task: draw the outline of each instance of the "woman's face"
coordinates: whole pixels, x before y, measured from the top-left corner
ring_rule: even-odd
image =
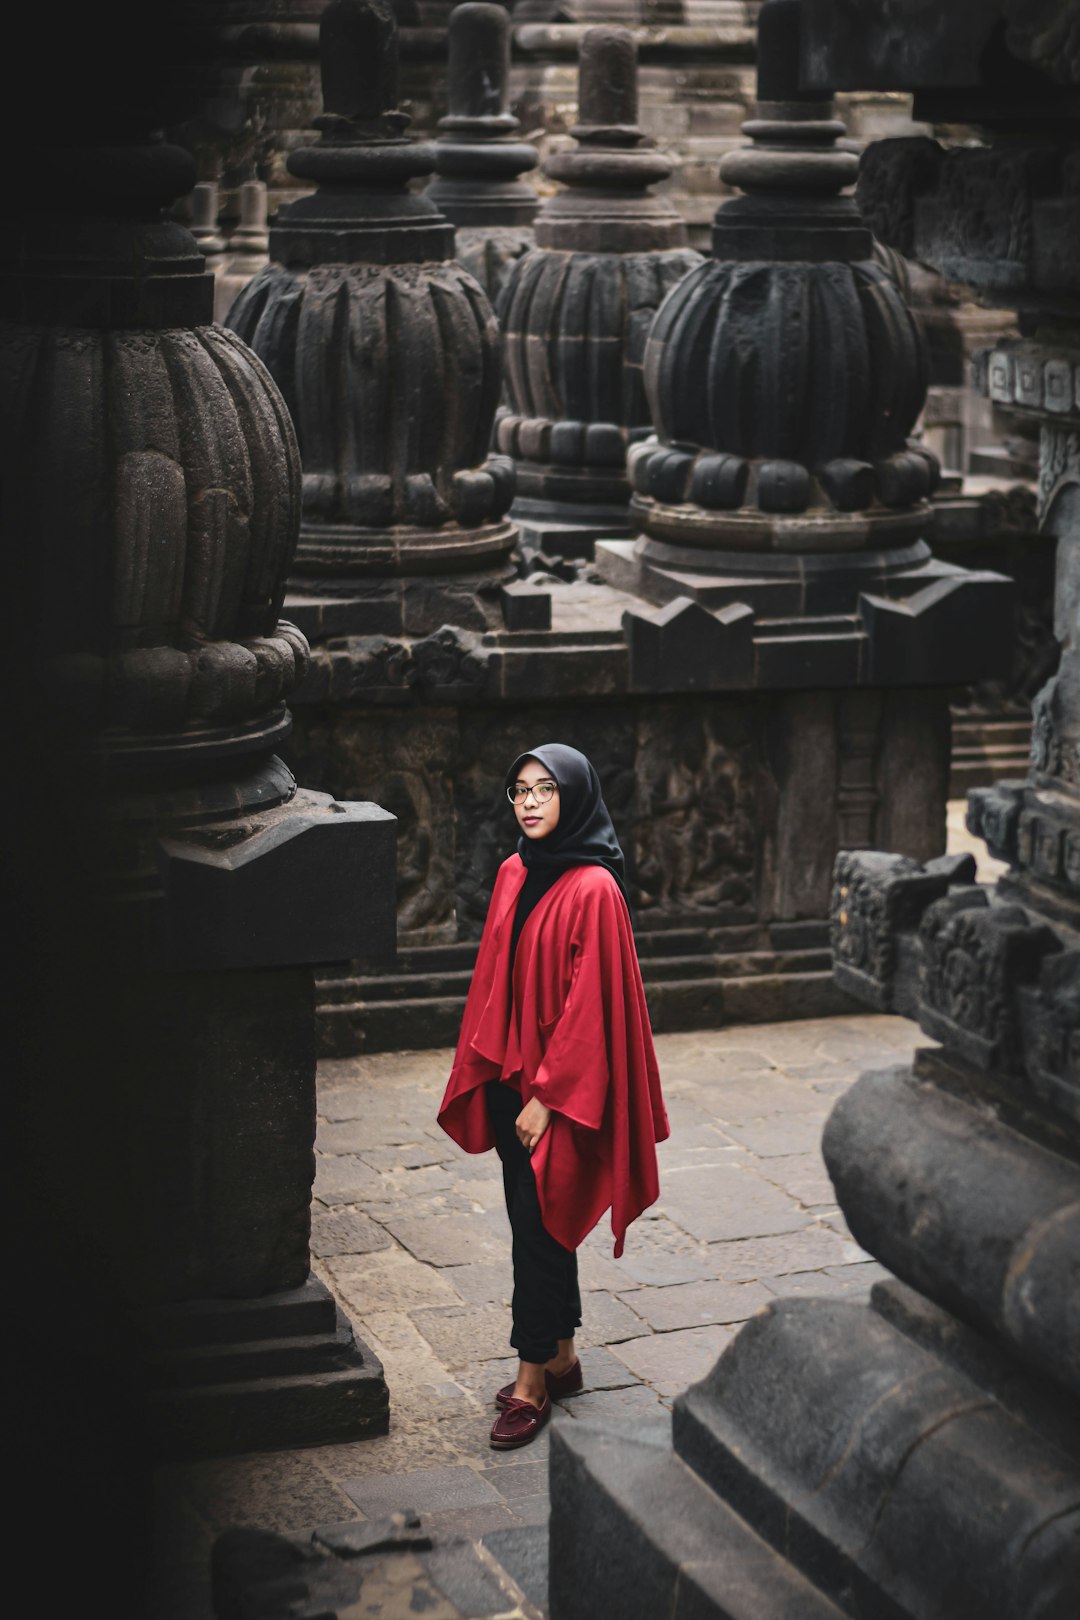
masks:
[[[534,790],[541,784],[553,784],[554,792],[544,801],[533,791],[515,799],[513,805],[515,817],[525,837],[536,840],[549,836],[558,825],[560,813],[559,790],[550,773],[539,761],[531,759],[524,761],[513,784],[520,790],[523,786]]]

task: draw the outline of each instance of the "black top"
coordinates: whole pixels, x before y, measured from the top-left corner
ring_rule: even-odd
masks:
[[[524,924],[533,909],[563,873],[557,869],[529,867],[526,878],[518,897],[512,929],[510,951],[510,968],[512,973],[518,941]]]

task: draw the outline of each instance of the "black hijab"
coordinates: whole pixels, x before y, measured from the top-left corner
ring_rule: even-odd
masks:
[[[559,787],[560,818],[553,832],[539,841],[520,836],[517,850],[529,873],[547,876],[549,884],[565,871],[580,865],[594,864],[605,867],[615,879],[629,906],[623,853],[604,800],[598,775],[588,758],[570,745],[551,743],[521,753],[507,772],[506,785],[512,787],[524,762],[534,758],[546,768]]]

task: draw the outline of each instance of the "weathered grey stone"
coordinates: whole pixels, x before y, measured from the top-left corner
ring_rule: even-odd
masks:
[[[437,1220],[413,1219],[405,1215],[395,1215],[387,1217],[386,1224],[392,1235],[418,1259],[439,1266],[463,1265],[481,1259],[505,1261],[509,1253],[509,1234],[504,1215],[502,1222],[473,1215],[452,1214]]]
[[[511,20],[503,6],[479,6],[471,0],[451,10],[447,28],[448,80],[448,115],[441,120],[435,150],[435,174],[427,190],[432,200],[456,227],[456,256],[483,286],[495,306],[515,260],[536,245],[531,223],[541,203],[534,189],[517,177],[538,164],[537,149],[519,137],[519,121],[508,110]]]
[[[472,1307],[453,1306],[418,1309],[413,1314],[417,1327],[446,1365],[452,1368],[467,1367],[476,1362],[492,1360],[505,1355],[509,1342],[511,1319],[509,1308],[502,1305]]]

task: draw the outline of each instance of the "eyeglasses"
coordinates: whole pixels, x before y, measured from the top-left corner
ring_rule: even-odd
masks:
[[[549,803],[558,789],[557,783],[552,780],[544,780],[529,786],[522,783],[517,783],[507,788],[507,795],[510,801],[515,804],[522,803],[531,793],[539,804]]]

